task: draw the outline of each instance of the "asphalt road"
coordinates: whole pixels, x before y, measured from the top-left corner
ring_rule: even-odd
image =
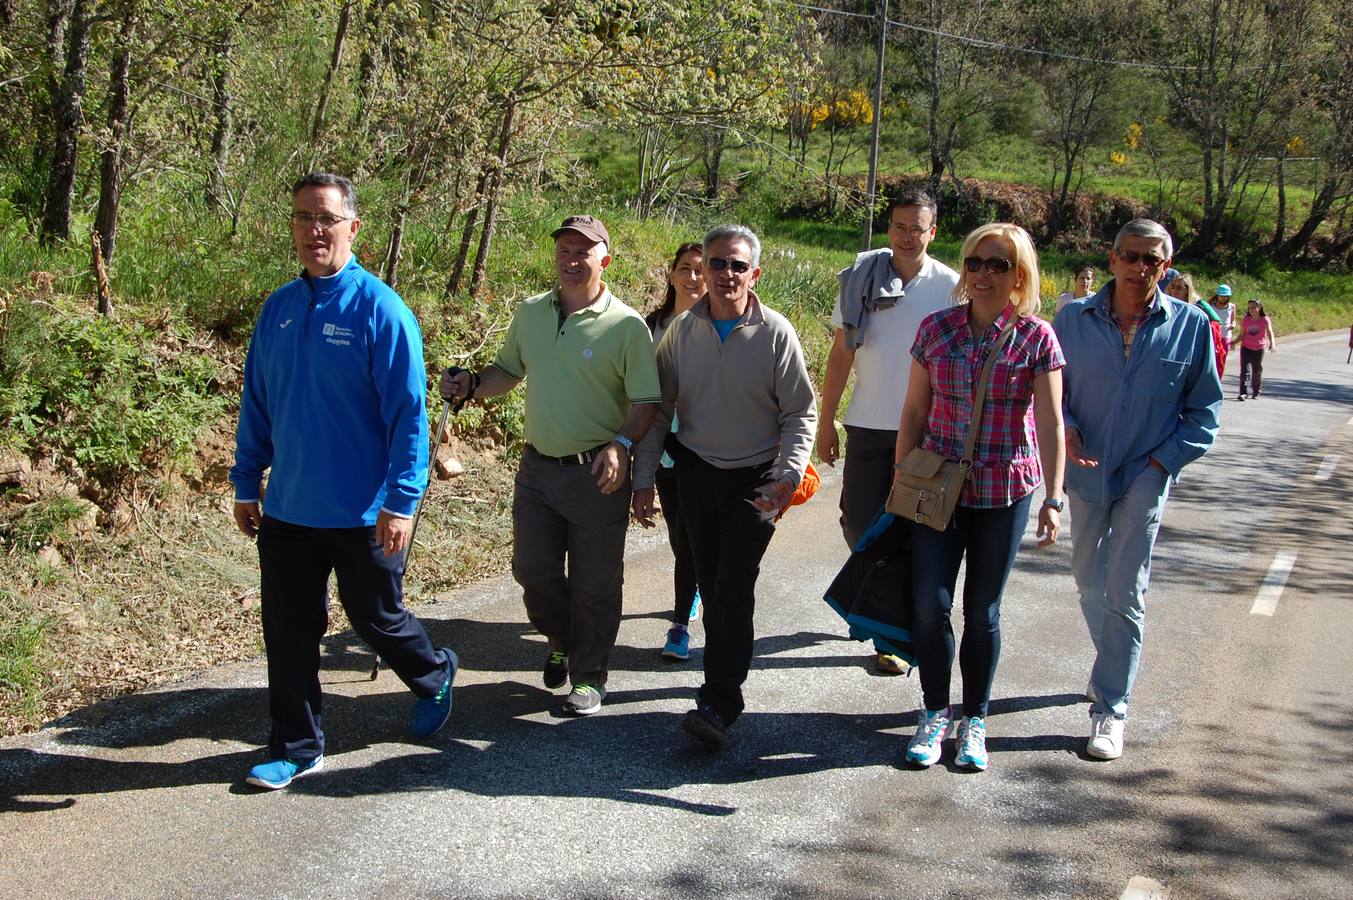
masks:
[[[830,473],[821,495],[785,518],[763,565],[748,709],[722,754],[695,747],[678,729],[699,680],[701,625],[689,664],[660,661],[671,564],[662,534],[633,532],[626,574],[626,608],[605,709],[592,719],[564,719],[538,678],[545,645],[527,627],[513,583],[497,578],[421,607],[435,638],[456,647],[463,663],[451,725],[427,744],[403,738],[410,697],[391,673],[367,682],[370,657],[347,635],[326,644],[326,771],[265,795],[240,783],[267,736],[262,661],[219,669],[154,691],[95,705],[29,736],[0,741],[0,896],[350,896],[795,897],[799,896],[1110,897],[1153,883],[1173,897],[1348,897],[1353,876],[1353,750],[1353,587],[1349,510],[1353,501],[1353,374],[1342,333],[1284,340],[1269,361],[1264,397],[1252,403],[1225,402],[1222,440],[1172,494],[1156,558],[1144,655],[1121,760],[1104,764],[1085,757],[1086,705],[1080,697],[1092,657],[1068,569],[1069,545],[1038,552],[1027,536],[1004,602],[1004,649],[989,726],[990,771],[973,775],[943,763],[923,772],[900,762],[920,698],[917,679],[881,677],[819,597],[845,556],[834,510],[838,485]],[[1279,595],[1283,560],[1292,566]]]

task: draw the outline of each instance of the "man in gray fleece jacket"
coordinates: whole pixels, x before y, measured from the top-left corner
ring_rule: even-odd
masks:
[[[674,412],[682,424],[665,444],[672,459],[706,613],[705,683],[698,692],[697,707],[687,713],[682,728],[707,745],[722,746],[726,730],[744,709],[741,689],[752,659],[755,586],[761,559],[773,534],[775,514],[788,503],[808,464],[816,425],[814,394],[797,333],[785,317],[763,305],[753,290],[759,275],[760,240],[743,226],[727,225],[712,229],[703,240],[707,295],[670,324],[657,349],[662,399],[657,420],[639,448],[635,462],[633,512],[642,525],[652,526],[654,476]]]

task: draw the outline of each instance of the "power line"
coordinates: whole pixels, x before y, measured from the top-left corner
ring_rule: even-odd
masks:
[[[1181,65],[1090,57],[1035,47],[1024,47],[935,29],[887,18],[887,24],[905,30],[927,34],[985,49],[990,49],[1080,63],[1153,71],[1198,71],[1207,68],[1203,66]],[[804,10],[832,15],[877,21],[878,15],[860,13],[818,6],[786,0],[786,5]],[[1271,68],[1267,66],[1250,65],[1235,67],[1239,70],[1255,71]]]

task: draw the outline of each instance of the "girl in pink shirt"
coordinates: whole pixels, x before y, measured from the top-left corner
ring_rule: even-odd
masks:
[[[1261,394],[1263,357],[1266,350],[1276,351],[1276,340],[1270,318],[1266,315],[1262,302],[1253,298],[1247,305],[1247,313],[1240,323],[1241,361],[1240,383],[1238,400],[1245,401],[1247,384],[1252,384],[1251,398],[1256,398]],[[1248,379],[1252,373],[1253,381]]]

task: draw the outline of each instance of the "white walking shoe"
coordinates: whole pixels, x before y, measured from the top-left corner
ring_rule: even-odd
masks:
[[[924,767],[930,767],[940,759],[942,742],[952,734],[954,724],[948,707],[935,711],[928,711],[922,707],[918,716],[918,723],[916,732],[910,740],[905,755],[908,762]]]
[[[1090,734],[1086,751],[1092,757],[1104,760],[1118,759],[1122,754],[1124,734],[1124,719],[1117,718],[1110,713],[1091,714]]]

